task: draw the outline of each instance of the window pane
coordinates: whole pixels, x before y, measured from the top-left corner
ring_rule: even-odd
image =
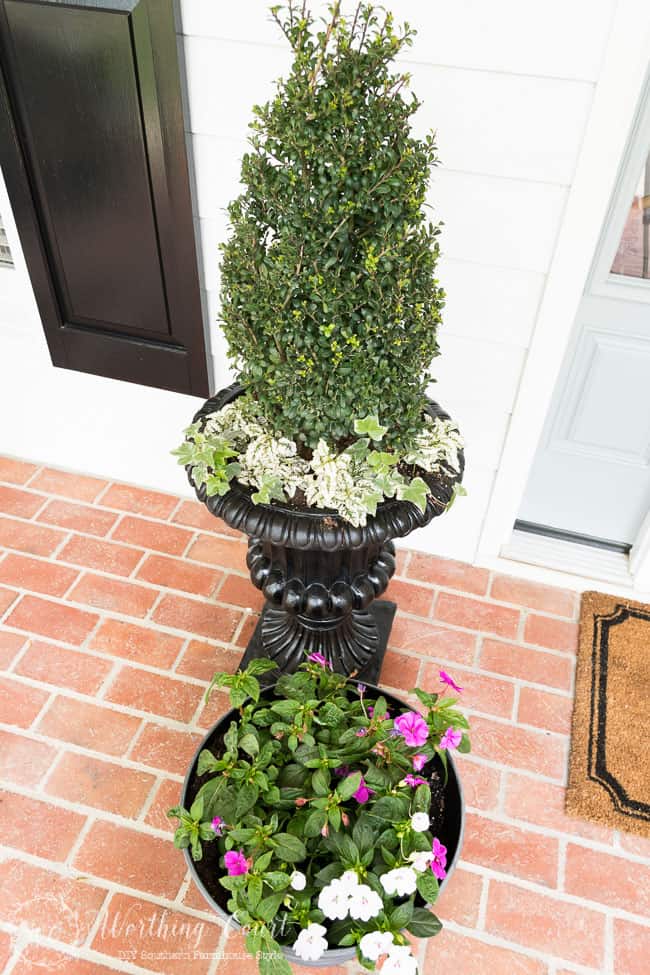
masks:
[[[644,165],[611,269],[611,273],[638,278],[650,278],[650,153]]]

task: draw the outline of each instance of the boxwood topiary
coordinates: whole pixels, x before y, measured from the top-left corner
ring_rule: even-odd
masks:
[[[461,437],[453,422],[425,414],[429,364],[438,351],[436,335],[445,296],[435,276],[439,229],[427,216],[425,202],[430,171],[437,160],[433,135],[418,139],[411,133],[411,120],[420,103],[408,91],[409,75],[394,69],[394,58],[413,41],[409,25],[396,32],[391,14],[362,3],[350,17],[342,16],[339,2],[332,4],[320,30],[306,7],[291,3],[270,10],[293,50],[292,68],[269,103],[254,108],[250,151],[243,156],[241,179],[245,190],[229,206],[231,234],[221,251],[221,321],[245,394],[191,426],[176,456],[191,470],[192,483],[210,495],[227,493],[233,477],[255,489],[250,496],[255,503],[287,502],[335,512],[355,525],[363,525],[383,499],[395,497],[426,509],[429,486],[421,474],[455,475],[454,495],[463,492],[459,485]]]
[[[250,150],[243,157],[240,177],[245,189],[229,206],[231,235],[221,250],[221,323],[240,377],[274,433],[314,449],[320,439],[339,450],[355,439],[355,420],[371,415],[387,428],[382,445],[397,451],[407,449],[424,425],[423,415],[429,363],[438,352],[436,333],[445,297],[435,276],[439,229],[428,217],[425,205],[430,170],[437,160],[433,135],[417,138],[411,133],[411,120],[420,103],[408,90],[409,75],[395,68],[394,58],[413,41],[410,26],[395,30],[392,14],[362,3],[350,17],[342,16],[339,2],[329,6],[329,17],[319,28],[303,3],[290,2],[287,8],[273,7],[271,12],[292,48],[293,63],[288,77],[278,82],[275,98],[254,110]]]

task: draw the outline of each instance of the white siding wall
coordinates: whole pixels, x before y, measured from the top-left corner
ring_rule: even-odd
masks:
[[[420,32],[406,60],[422,105],[417,123],[420,131],[436,128],[442,165],[434,174],[430,201],[444,223],[440,279],[449,294],[433,393],[459,421],[467,442],[467,497],[447,516],[409,539],[409,544],[455,558],[473,558],[581,144],[616,0],[548,0],[532,4],[514,0],[459,0],[443,5],[417,0],[385,0],[399,20],[408,20]],[[0,271],[0,409],[3,415],[0,449],[178,492],[186,488],[167,453],[196,405],[192,398],[52,369],[34,311],[17,323],[15,294],[4,306]],[[273,80],[288,67],[288,49],[267,15],[268,0],[178,0],[179,49],[187,77],[186,120],[205,315],[210,323],[210,342],[216,387],[229,380],[223,338],[218,330],[218,244],[226,235],[225,206],[238,189],[238,174],[253,103],[265,100],[273,91]],[[48,402],[56,404],[56,410],[42,412]]]
[[[416,123],[420,132],[436,128],[442,166],[435,171],[430,198],[438,218],[444,221],[440,278],[448,296],[433,394],[458,418],[467,441],[467,496],[449,515],[409,539],[409,544],[445,555],[472,560],[475,550],[574,170],[598,76],[614,0],[548,0],[543,4],[522,4],[516,0],[460,0],[443,6],[415,0],[395,0],[387,6],[418,29],[417,40],[405,59],[422,106]],[[218,243],[227,232],[225,206],[238,189],[238,162],[244,150],[251,105],[272,95],[273,81],[289,64],[286,45],[268,16],[266,0],[240,0],[235,6],[206,0],[181,0],[179,22],[187,76],[187,117],[195,178],[195,204],[216,381],[226,383],[229,374],[218,326]]]

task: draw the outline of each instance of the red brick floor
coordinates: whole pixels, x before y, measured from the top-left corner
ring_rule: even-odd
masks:
[[[260,600],[245,576],[245,541],[195,503],[156,492],[42,468],[37,464],[0,457],[0,967],[13,975],[48,971],[92,975],[114,971],[253,975],[257,967],[206,910],[173,846],[165,809],[177,800],[185,768],[201,736],[224,708],[223,694],[206,708],[202,696],[213,669],[234,668],[253,627]],[[406,692],[418,681],[434,686],[442,663],[462,685],[473,728],[474,751],[460,765],[468,803],[468,827],[462,862],[439,904],[444,933],[419,949],[425,975],[588,975],[595,972],[634,975],[650,972],[650,842],[565,817],[563,807],[577,631],[577,597],[572,593],[490,573],[483,569],[403,550],[390,592],[400,603],[381,683]]]

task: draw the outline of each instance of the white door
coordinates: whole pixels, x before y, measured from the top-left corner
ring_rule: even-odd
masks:
[[[577,316],[575,334],[553,396],[552,405],[531,472],[516,527],[552,529],[575,536],[632,546],[650,506],[650,99],[646,96],[623,166],[590,277]]]

